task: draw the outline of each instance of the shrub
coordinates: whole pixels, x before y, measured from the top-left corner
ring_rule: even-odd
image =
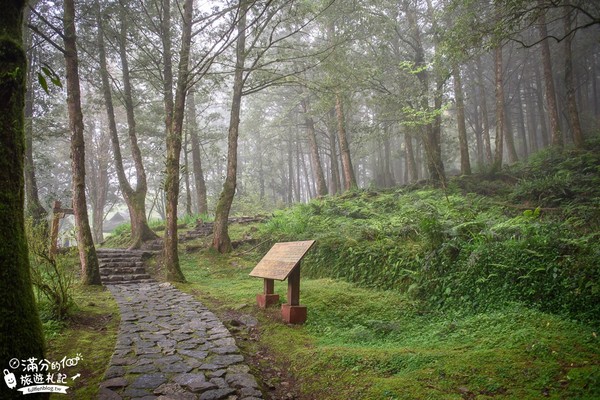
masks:
[[[73,254],[65,254],[51,255],[49,251],[49,243],[46,225],[40,224],[36,225],[29,219],[26,223],[26,229],[29,252],[32,282],[37,294],[39,302],[42,319],[61,321],[69,317],[74,305],[72,291],[74,280]]]

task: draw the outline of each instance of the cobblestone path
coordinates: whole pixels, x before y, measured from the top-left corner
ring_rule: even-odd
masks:
[[[256,380],[252,375],[230,333],[216,316],[190,295],[181,292],[168,283],[151,282],[122,285],[106,285],[120,306],[121,322],[116,347],[100,388],[99,398],[104,400],[141,399],[248,400],[263,399]]]

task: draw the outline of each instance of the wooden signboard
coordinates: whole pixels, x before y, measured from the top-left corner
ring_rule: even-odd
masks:
[[[308,250],[312,247],[315,242],[313,239],[308,241],[288,242],[276,243],[256,266],[249,275],[255,277],[278,280],[282,281],[288,278],[292,271],[300,262]]]
[[[257,303],[259,307],[264,308],[279,302],[279,295],[274,293],[274,280],[288,280],[288,284],[287,303],[282,305],[282,317],[285,322],[296,324],[301,324],[305,322],[307,317],[306,307],[300,305],[300,263],[305,254],[314,244],[315,240],[304,241],[276,243],[256,266],[249,275],[255,277],[264,278],[264,292],[257,295]]]

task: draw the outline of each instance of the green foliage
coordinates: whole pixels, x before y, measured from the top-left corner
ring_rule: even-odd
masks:
[[[501,188],[489,191],[488,196],[467,192],[479,183],[466,176],[466,182],[454,182],[446,196],[438,190],[426,188],[406,189],[383,192],[357,191],[340,197],[320,199],[279,212],[262,229],[263,236],[274,241],[317,239],[317,244],[303,262],[303,274],[315,278],[338,278],[366,287],[406,292],[425,309],[473,313],[498,309],[515,302],[595,324],[600,323],[600,249],[597,245],[600,225],[600,140],[595,140],[587,150],[546,151],[532,158],[531,163],[519,165],[491,178],[484,186]],[[356,335],[361,336],[361,327],[356,327]],[[364,325],[366,331],[373,332],[372,327]]]
[[[73,308],[74,261],[75,253],[58,254],[54,256],[50,254],[47,231],[48,227],[44,224],[34,224],[30,218],[26,222],[27,243],[29,248],[29,260],[31,267],[31,280],[37,293],[41,321],[63,321],[71,315]],[[55,331],[56,325],[44,325],[45,330]]]
[[[49,252],[49,244],[46,224],[34,224],[30,218],[26,223],[26,229],[31,269],[32,282],[37,294],[40,316],[43,321],[63,321],[69,317],[74,307],[72,292],[74,280],[74,254],[59,254],[52,256]],[[56,325],[44,325],[45,330],[56,331]]]
[[[263,310],[253,306],[256,293],[262,290],[262,280],[247,276],[256,263],[256,257],[221,255],[208,250],[199,255],[182,254],[182,268],[190,283],[176,285],[181,289],[197,296],[226,321],[239,314],[251,314],[260,321],[249,340],[245,340],[247,333],[237,333],[243,351],[254,355],[259,364],[264,364],[267,371],[280,370],[293,374],[292,379],[301,382],[302,397],[325,399],[388,399],[459,398],[456,391],[460,387],[477,397],[537,399],[547,395],[551,398],[596,398],[600,390],[599,379],[598,341],[594,329],[567,319],[515,304],[507,305],[501,310],[467,314],[432,312],[422,312],[406,294],[396,290],[384,291],[358,287],[353,284],[334,279],[306,279],[303,263],[301,301],[307,308],[309,317],[305,325],[293,327],[281,323],[279,307]],[[275,282],[275,291],[285,300],[286,284]],[[392,205],[392,196],[382,203]],[[363,195],[355,192],[352,197],[360,199]],[[367,195],[374,201],[380,196]]]
[[[61,82],[60,77],[48,64],[44,63],[41,69],[42,72],[37,73],[38,78],[38,82],[45,92],[48,94],[50,93],[46,77],[47,77],[51,80],[52,84],[60,88],[63,87]]]
[[[182,217],[178,218],[178,224],[184,224],[191,227],[195,226],[195,225],[198,220],[202,220],[204,222],[210,222],[214,220],[214,217],[210,216],[206,214],[188,214],[190,215],[185,215]]]

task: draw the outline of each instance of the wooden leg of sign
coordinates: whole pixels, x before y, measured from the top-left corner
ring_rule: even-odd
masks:
[[[296,306],[300,305],[299,299],[300,297],[300,266],[298,266],[289,274],[288,279],[287,304],[292,306]]]
[[[281,311],[282,313],[282,318],[285,322],[293,324],[303,324],[307,318],[307,311],[306,307],[300,305],[300,265],[298,265],[291,273],[288,277],[288,282],[287,303],[282,305]]]
[[[273,294],[274,292],[274,280],[272,279],[264,279],[264,294]]]
[[[261,308],[265,308],[273,304],[277,304],[279,301],[279,295],[274,293],[274,279],[264,279],[264,293],[260,294],[257,294],[256,299],[257,297],[257,305]]]

